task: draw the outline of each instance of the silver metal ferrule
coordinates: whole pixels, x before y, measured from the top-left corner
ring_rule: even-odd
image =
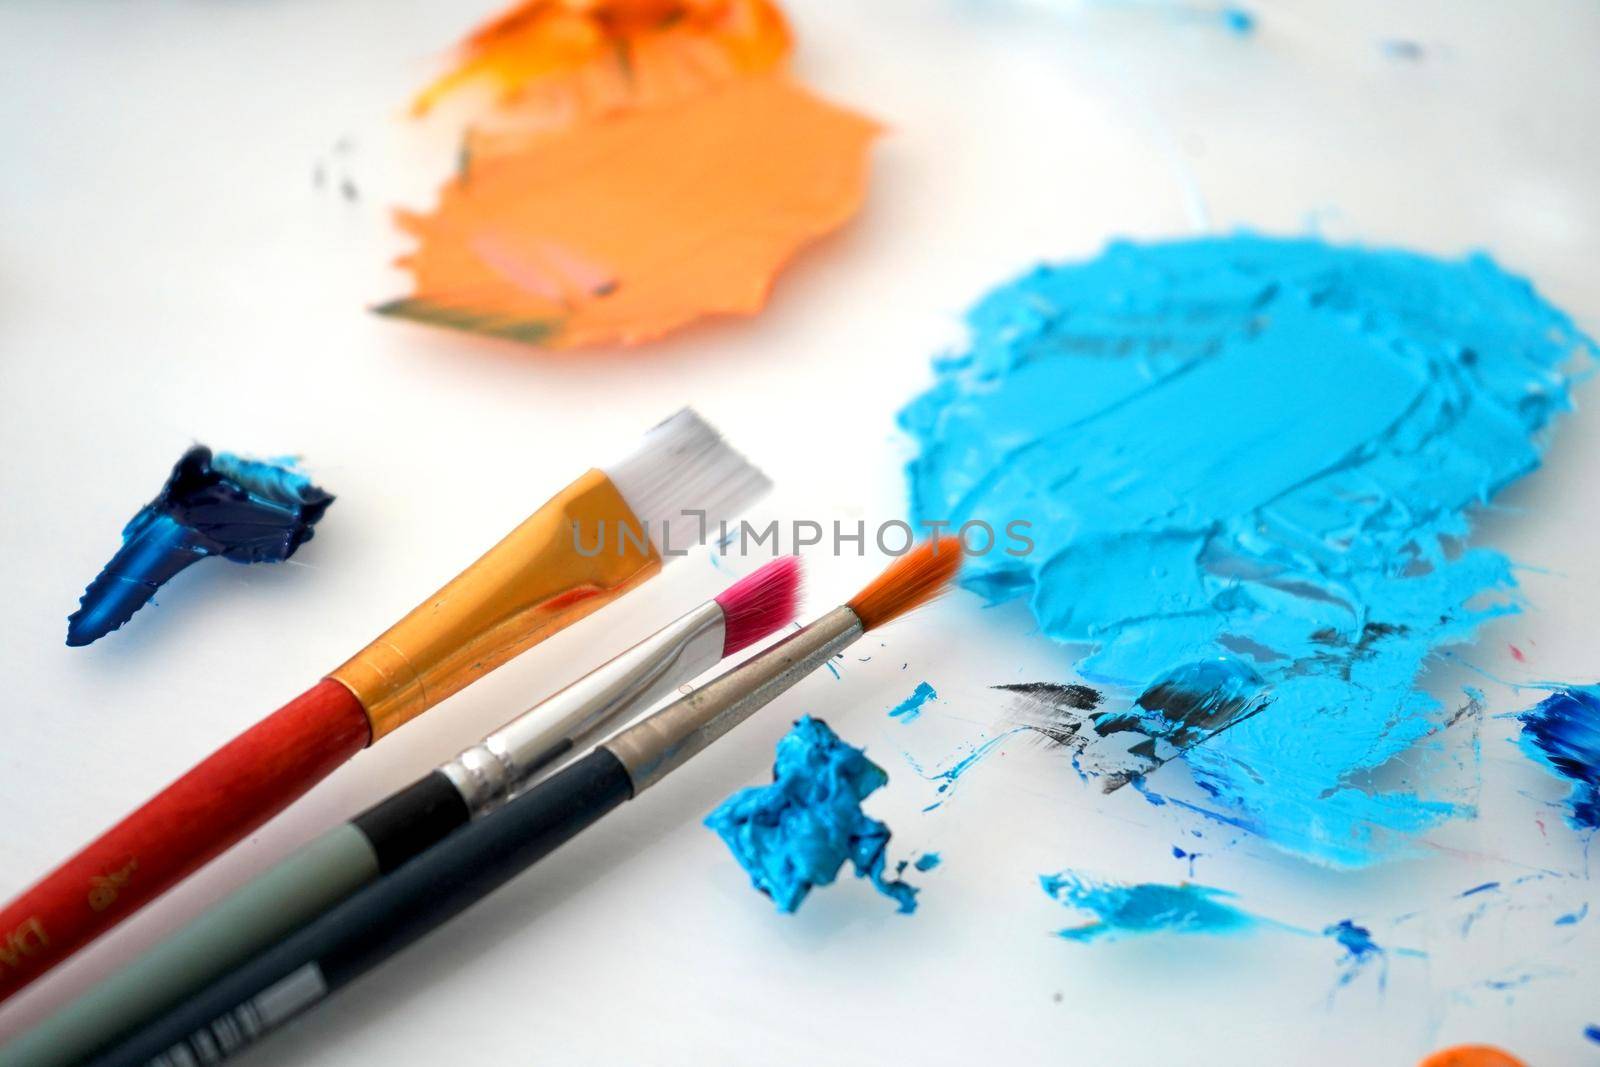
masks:
[[[667,695],[683,683],[702,674],[721,660],[725,639],[725,619],[721,608],[714,600],[706,602],[521,715],[437,769],[450,778],[475,819],[517,795],[545,770],[581,742]]]
[[[603,743],[624,766],[631,778],[635,797],[831,659],[865,633],[863,623],[850,607],[842,605],[764,652],[725,673]]]

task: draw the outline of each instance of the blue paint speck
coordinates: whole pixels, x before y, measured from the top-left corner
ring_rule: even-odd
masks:
[[[1600,828],[1600,685],[1569,687],[1554,693],[1530,710],[1516,716],[1522,727],[1520,745],[1525,752],[1548,769],[1572,783],[1566,820],[1574,828],[1588,830]]]
[[[1257,18],[1253,13],[1246,9],[1234,6],[1226,6],[1219,13],[1223,26],[1230,32],[1240,36],[1247,36],[1253,33],[1257,26]]]
[[[937,692],[928,682],[924,681],[918,684],[910,696],[889,710],[888,715],[893,718],[899,718],[903,722],[908,723],[920,717],[922,706],[930,700],[937,698]]]
[[[1585,1027],[1584,1032],[1585,1037],[1592,1042],[1600,1044],[1600,1025],[1591,1024]]]
[[[1469,888],[1458,895],[1463,898],[1498,889],[1501,884],[1497,881],[1491,881]]]
[[[286,561],[313,533],[312,528],[334,499],[285,461],[264,462],[244,459],[196,445],[179,460],[157,497],[142,508],[124,528],[122,546],[85,591],[78,610],[68,618],[68,646],[88,645],[125,624],[169,579],[199,560],[215,555],[239,563]]]
[[[914,865],[917,870],[921,872],[925,872],[930,871],[938,867],[942,862],[942,858],[940,854],[936,852],[928,852],[918,857]]]
[[[805,715],[778,743],[771,785],[741,789],[705,818],[705,824],[720,835],[758,890],[770,896],[781,912],[794,913],[813,887],[831,884],[846,861],[853,863],[857,876],[869,878],[878,890],[896,900],[902,913],[915,911],[917,889],[884,873],[886,847],[891,835],[886,825],[863,814],[860,802],[889,781],[886,773],[860,750],[844,742],[822,721]]]

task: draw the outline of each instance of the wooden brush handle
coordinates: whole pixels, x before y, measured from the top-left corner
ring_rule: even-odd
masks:
[[[339,682],[325,679],[211,755],[0,911],[0,1002],[122,920],[275,815],[368,743],[369,723],[361,703]]]

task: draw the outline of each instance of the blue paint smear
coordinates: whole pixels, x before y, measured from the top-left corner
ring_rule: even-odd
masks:
[[[937,691],[928,683],[924,681],[918,684],[910,696],[890,710],[887,714],[892,718],[899,718],[906,724],[920,717],[922,706],[931,699],[937,699]]]
[[[1589,909],[1589,905],[1585,902],[1577,912],[1567,913],[1557,918],[1554,922],[1555,925],[1575,925],[1582,921],[1587,916]]]
[[[1501,884],[1497,881],[1492,881],[1475,886],[1462,892],[1458,895],[1463,898],[1498,889]]]
[[[925,853],[916,859],[914,866],[917,871],[924,872],[930,871],[941,865],[942,861],[941,855],[936,852]]]
[[[1087,914],[1089,922],[1057,931],[1059,937],[1076,942],[1107,941],[1126,936],[1167,932],[1180,933],[1233,934],[1257,928],[1264,921],[1228,903],[1235,896],[1227,891],[1195,884],[1169,885],[1157,883],[1127,884],[1103,881],[1071,871],[1039,876],[1043,891],[1065,906]]]
[[[842,741],[823,721],[805,715],[777,744],[772,785],[744,788],[727,799],[703,821],[724,840],[757,889],[769,896],[783,913],[794,913],[813,887],[831,884],[846,861],[853,863],[857,876],[869,878],[878,890],[896,901],[902,914],[915,911],[917,888],[884,875],[886,847],[891,835],[886,825],[863,814],[860,802],[889,781],[886,773],[860,750]]]
[[[1253,13],[1246,9],[1234,6],[1224,6],[1219,13],[1219,17],[1225,29],[1239,36],[1247,36],[1253,33],[1257,27],[1257,18]]]
[[[964,775],[993,752],[1010,736],[1031,729],[1028,727],[1017,727],[1005,731],[974,746],[970,746],[970,751],[950,764],[930,773],[924,770],[921,764],[907,754],[906,758],[916,772],[926,780],[939,782],[935,791],[943,797],[923,808],[924,812],[935,810],[948,800],[950,792],[960,779]]]
[[[1584,1032],[1584,1036],[1591,1041],[1600,1044],[1600,1025],[1591,1024],[1585,1027]]]
[[[965,561],[962,583],[995,603],[1026,596],[1044,634],[1092,648],[1079,675],[1133,697],[1222,660],[1260,678],[1232,695],[1253,713],[1237,715],[1187,748],[1158,737],[1181,757],[1217,812],[1293,853],[1333,865],[1360,866],[1403,846],[1408,837],[1469,808],[1438,795],[1414,766],[1449,712],[1416,684],[1437,649],[1470,639],[1485,619],[1514,610],[1510,561],[1492,549],[1458,549],[1471,530],[1467,512],[1539,465],[1545,427],[1568,406],[1569,358],[1598,351],[1565,315],[1483,254],[1449,262],[1407,252],[1333,247],[1319,240],[1238,235],[1141,245],[1119,241],[1091,262],[1040,267],[987,295],[970,314],[970,349],[935,362],[936,385],[902,411],[899,422],[921,447],[909,470],[914,521],[1031,522],[1032,551],[1018,558],[999,551]],[[1380,786],[1369,775],[1381,766],[1400,773]]]
[[[68,618],[68,646],[88,645],[125,624],[164,583],[195,562],[214,555],[239,563],[282,562],[313,535],[313,527],[335,499],[284,460],[269,462],[244,459],[196,445],[181,457],[157,497],[142,508],[123,529],[123,545],[88,587],[77,610]]]
[[[1588,830],[1600,828],[1600,685],[1565,688],[1552,694],[1532,709],[1516,716],[1522,727],[1519,745],[1527,754],[1549,770],[1573,783],[1565,820],[1574,828]]]
[[[1317,932],[1253,914],[1233,904],[1236,895],[1221,889],[1190,883],[1175,885],[1159,883],[1130,884],[1106,881],[1071,870],[1039,876],[1043,891],[1065,906],[1086,915],[1086,922],[1057,931],[1060,938],[1081,943],[1155,934],[1192,934],[1227,935],[1268,930],[1304,936],[1317,936]],[[1374,939],[1370,930],[1346,918],[1323,928],[1319,935],[1336,941],[1343,951],[1337,962],[1342,970],[1335,989],[1346,987],[1375,963],[1379,969],[1378,986],[1381,992],[1387,983],[1387,952]],[[1401,956],[1425,958],[1425,952],[1400,948]]]

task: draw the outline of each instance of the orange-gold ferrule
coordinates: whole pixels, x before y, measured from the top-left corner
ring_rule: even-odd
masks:
[[[662,560],[621,494],[602,471],[592,470],[563,490],[470,566],[329,676],[347,687],[365,707],[374,741],[551,635],[619,597],[659,571]]]

